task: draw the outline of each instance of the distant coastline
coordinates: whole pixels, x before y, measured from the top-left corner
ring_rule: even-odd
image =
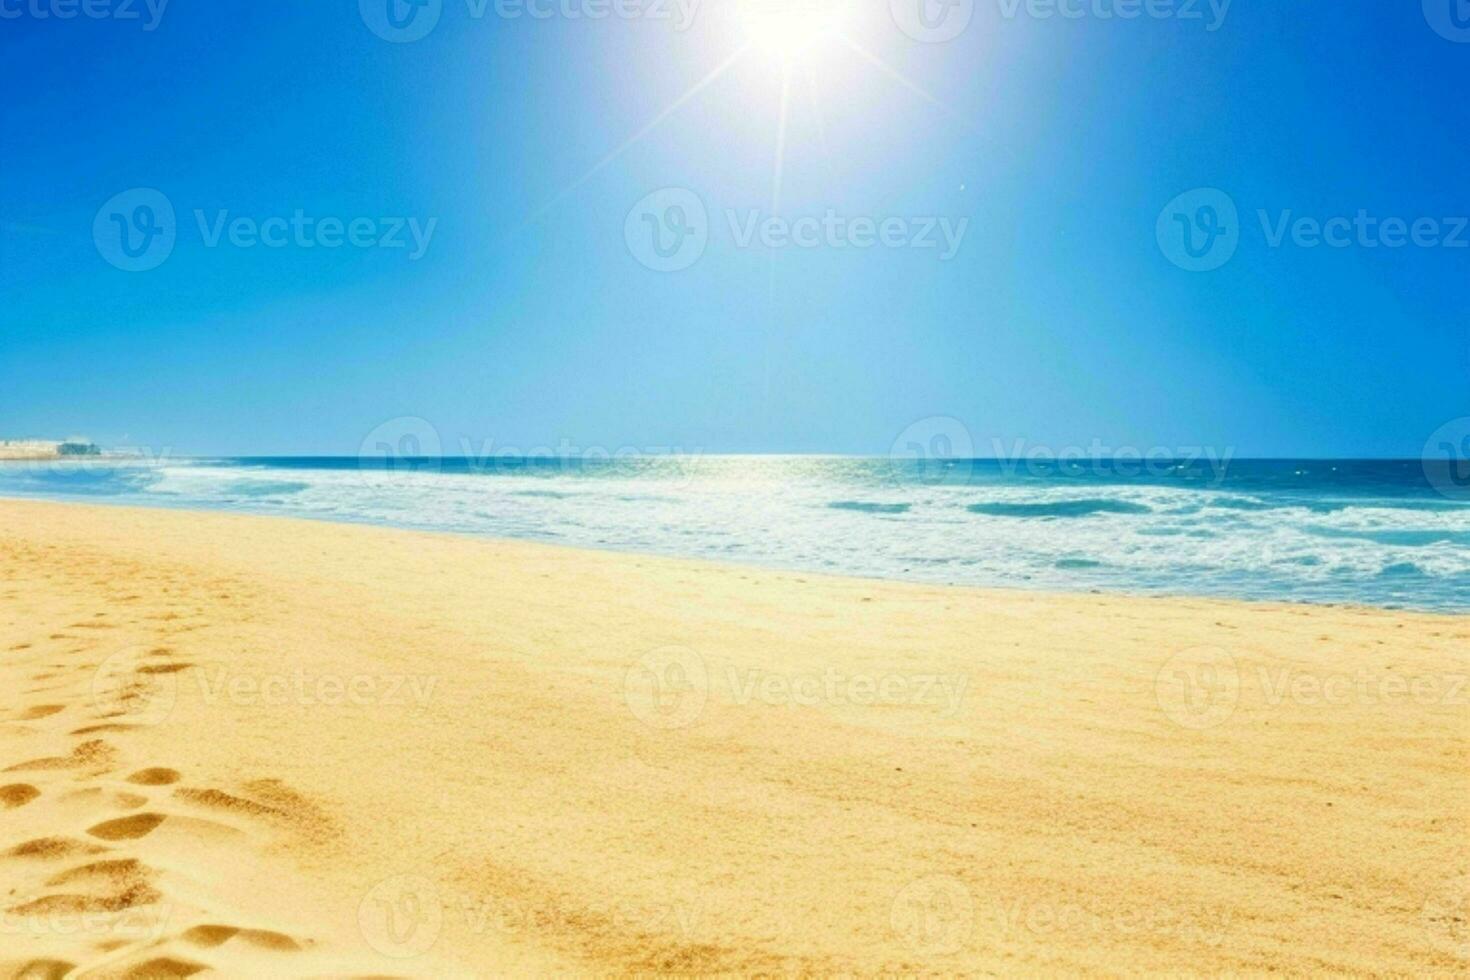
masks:
[[[100,447],[93,443],[83,440],[0,440],[0,461],[33,461],[81,459],[105,455]]]

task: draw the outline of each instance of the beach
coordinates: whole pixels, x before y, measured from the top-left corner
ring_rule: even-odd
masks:
[[[0,441],[0,462],[41,461],[57,460],[61,458],[56,443],[33,441],[8,441]]]
[[[1012,591],[884,581],[275,517],[0,499],[0,976],[374,975],[441,976],[542,973],[1317,973],[1462,975],[1470,965],[1470,618],[1359,607]]]

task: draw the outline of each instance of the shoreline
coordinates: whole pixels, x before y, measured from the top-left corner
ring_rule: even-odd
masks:
[[[1469,621],[1463,616],[1203,598],[1175,599],[936,586],[249,514],[0,499],[0,681],[15,695],[0,712],[1,973],[43,961],[109,971],[210,967],[235,973],[732,972],[1455,972],[1470,958],[1462,913],[1470,870]]]
[[[1058,598],[1094,597],[1144,601],[1214,602],[1276,608],[1304,608],[1459,618],[1470,616],[1470,609],[1451,610],[1423,607],[1376,605],[1360,602],[1232,596],[1223,594],[1088,588],[1064,589],[1005,584],[983,584],[916,578],[901,578],[817,570],[808,567],[675,554],[671,552],[623,550],[615,547],[568,543],[548,538],[498,536],[473,532],[415,528],[406,525],[360,519],[259,512],[241,509],[208,508],[164,503],[149,505],[81,497],[62,499],[50,496],[0,496],[0,506],[9,503],[32,503],[68,507],[94,507],[130,511],[214,515],[348,527],[359,527],[491,544],[524,545],[648,560],[659,560],[841,580],[899,586],[948,589],[1005,595],[1029,595]]]

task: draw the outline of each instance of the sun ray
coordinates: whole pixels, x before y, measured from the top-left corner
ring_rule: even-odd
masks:
[[[963,121],[962,117],[956,112],[921,86],[912,80],[845,34],[840,34],[839,38],[844,44],[864,59],[904,87],[928,102],[952,116]]]
[[[817,86],[809,65],[803,66],[806,77],[805,90],[808,96],[808,106],[814,118],[823,164],[827,171],[829,178],[832,174],[832,167],[831,156],[827,143],[824,119],[817,93]]]
[[[773,179],[772,213],[777,215],[780,211],[790,102],[791,70],[789,62],[783,68]]]
[[[744,44],[727,59],[712,70],[656,115],[651,120],[611,151],[579,177],[560,191],[528,218],[526,224],[534,223],[582,186],[605,167],[614,161],[700,92],[719,78],[749,50],[750,44]]]

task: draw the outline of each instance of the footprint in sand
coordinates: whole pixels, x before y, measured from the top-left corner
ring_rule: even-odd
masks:
[[[135,858],[126,858],[95,861],[60,873],[47,880],[46,884],[51,887],[92,884],[124,887],[147,883],[155,875],[153,870]]]
[[[14,809],[25,805],[36,799],[40,794],[39,790],[28,784],[12,784],[0,787],[0,807],[7,809]]]
[[[32,840],[18,845],[7,852],[7,856],[26,859],[52,860],[85,855],[94,855],[102,853],[104,849],[95,845],[64,837],[48,837]]]
[[[38,918],[52,916],[73,916],[95,914],[117,913],[157,903],[164,897],[155,889],[145,883],[136,883],[111,894],[105,895],[64,894],[47,896],[27,903],[9,908],[7,913],[25,918]]]
[[[142,726],[125,723],[110,722],[82,727],[68,733],[75,736],[103,733],[114,733],[134,730]]]
[[[8,767],[5,772],[62,770],[98,767],[104,769],[115,761],[116,750],[103,740],[92,740],[79,744],[69,757],[51,757],[33,760]]]
[[[284,811],[276,807],[213,789],[199,789],[183,787],[174,791],[175,797],[196,806],[258,817],[285,816]]]
[[[87,833],[100,839],[112,841],[140,839],[150,834],[167,819],[164,815],[153,813],[142,813],[106,821],[88,829]]]
[[[62,980],[66,977],[75,969],[77,965],[64,961],[48,959],[44,960],[33,960],[22,965],[15,975],[16,980]]]
[[[192,668],[194,665],[190,663],[178,663],[176,664],[169,664],[147,665],[137,668],[137,673],[148,675],[158,675],[171,674]]]
[[[301,951],[302,947],[296,940],[284,934],[270,930],[250,929],[219,925],[202,925],[191,928],[179,937],[184,941],[202,948],[217,948],[232,940],[260,948],[281,952]]]
[[[134,773],[127,778],[128,782],[138,785],[153,786],[169,785],[179,781],[180,775],[176,770],[165,768],[147,768]]]
[[[124,980],[172,980],[172,978],[187,978],[207,969],[206,965],[170,957],[159,957],[147,961],[136,966],[121,975]]]
[[[140,663],[148,654],[139,648],[126,648],[111,655],[98,665],[92,680],[92,705],[102,717],[126,717],[127,722],[143,725],[155,725],[166,721],[172,713],[178,695],[176,674],[190,665]]]
[[[28,709],[20,715],[18,720],[25,721],[39,720],[56,714],[66,709],[64,705],[47,704],[34,706]]]

